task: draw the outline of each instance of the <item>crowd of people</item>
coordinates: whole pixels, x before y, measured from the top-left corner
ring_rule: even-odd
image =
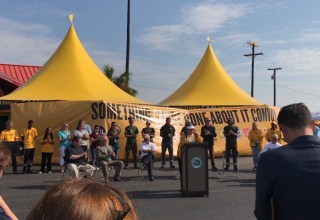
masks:
[[[317,133],[320,129],[314,126],[310,112],[302,102],[283,107],[279,112],[278,121],[280,128],[273,121],[265,136],[258,126],[257,122],[253,122],[248,137],[252,151],[254,168],[257,173],[256,198],[255,214],[258,219],[319,219],[318,208],[320,204],[320,191],[318,190],[320,182],[320,141]],[[115,167],[113,181],[120,181],[121,169],[128,167],[129,155],[132,151],[134,168],[138,168],[137,163],[137,137],[139,130],[134,124],[134,118],[129,116],[129,124],[125,129],[125,136],[127,140],[125,149],[126,155],[125,162],[118,160],[120,129],[114,121],[108,132],[99,132],[105,128],[95,125],[92,133],[82,119],[73,134],[68,129],[68,124],[64,123],[59,132],[61,172],[65,172],[65,164],[72,177],[80,177],[79,171],[85,171],[84,178],[73,178],[62,181],[49,190],[28,215],[27,219],[54,219],[58,216],[62,219],[122,219],[126,216],[130,216],[130,219],[137,219],[134,209],[127,195],[122,190],[108,186],[108,167]],[[214,162],[214,140],[217,135],[216,130],[209,118],[205,118],[205,124],[201,129],[200,136],[196,131],[190,120],[186,120],[185,124],[180,133],[180,141],[177,151],[180,179],[182,179],[181,152],[182,146],[186,143],[206,142],[213,171],[217,169]],[[156,156],[157,146],[152,142],[156,131],[150,126],[151,122],[147,121],[146,126],[142,131],[143,141],[140,146],[140,160],[147,168],[150,182],[154,180],[152,171]],[[234,170],[237,170],[237,138],[240,130],[234,123],[233,119],[229,118],[222,132],[226,139],[226,165],[225,170],[229,170],[231,154],[233,158]],[[30,173],[35,150],[34,139],[38,134],[33,121],[29,119],[28,126],[22,131],[21,138],[25,147],[23,173]],[[175,128],[171,124],[169,116],[159,131],[162,138],[161,148],[162,152],[161,159],[162,169],[166,164],[165,152],[169,151],[170,168],[175,168],[173,157],[173,138],[175,134]],[[45,131],[41,142],[42,148],[42,159],[39,173],[51,172],[51,159],[55,141],[52,130],[49,126]],[[16,141],[20,138],[17,131],[13,129],[13,122],[8,120],[6,130],[1,132],[0,140],[4,142]],[[11,152],[5,147],[0,145],[0,178],[4,168],[9,164]],[[0,195],[0,215],[7,216],[11,219],[17,219]],[[94,170],[101,167],[104,178],[104,183],[92,176]],[[68,204],[69,211],[62,209],[53,210],[57,202]],[[13,171],[17,172],[16,156],[11,155]],[[88,164],[88,143],[89,139],[91,144],[90,148],[92,163]],[[285,147],[281,147],[282,140],[288,143]],[[267,144],[262,146],[263,138],[267,139]]]
[[[59,142],[60,152],[59,164],[62,172],[70,171],[71,176],[79,176],[79,171],[85,170],[89,176],[94,172],[92,171],[102,169],[107,181],[107,170],[104,166],[116,166],[118,170],[123,168],[128,169],[130,153],[132,154],[133,162],[133,168],[138,169],[138,156],[149,167],[149,159],[146,160],[145,153],[142,147],[146,147],[146,142],[151,143],[155,146],[148,146],[153,152],[153,163],[156,159],[156,147],[153,142],[155,135],[155,129],[151,127],[151,121],[146,119],[146,126],[142,129],[141,133],[143,141],[138,152],[137,138],[140,132],[138,128],[134,125],[135,119],[131,115],[128,119],[129,125],[124,128],[124,136],[126,137],[125,154],[125,158],[123,162],[118,160],[120,147],[119,141],[121,130],[116,122],[112,122],[110,128],[106,131],[103,126],[95,125],[92,131],[90,126],[84,120],[80,120],[73,132],[70,131],[68,123],[63,123],[57,135],[57,141]],[[179,166],[180,175],[181,173],[181,148],[184,143],[197,142],[203,142],[207,143],[211,167],[213,171],[217,170],[214,160],[214,144],[217,134],[216,129],[212,124],[210,118],[204,118],[205,125],[201,127],[201,133],[198,135],[194,127],[189,119],[185,119],[185,125],[180,132],[180,142],[178,146],[177,159]],[[21,136],[19,136],[17,131],[13,128],[13,122],[9,120],[6,124],[6,129],[1,132],[0,137],[0,141],[6,142],[17,141],[21,139],[24,143],[24,152],[23,173],[32,173],[31,169],[35,151],[35,139],[38,135],[38,131],[34,126],[34,121],[30,119],[27,123],[27,127],[22,130]],[[265,136],[258,126],[257,122],[253,122],[248,137],[252,151],[254,170],[257,170],[259,156],[261,151],[264,152],[281,146],[282,133],[274,122],[271,123],[271,128],[267,130]],[[239,128],[235,125],[233,119],[229,118],[226,125],[223,129],[223,135],[225,136],[226,166],[222,169],[229,170],[230,164],[234,164],[234,170],[238,170],[237,163],[237,141],[239,132]],[[175,168],[173,152],[173,141],[176,132],[175,128],[171,123],[171,118],[167,116],[165,124],[160,129],[160,136],[162,137],[161,148],[161,168],[166,167],[166,152],[169,151],[170,168]],[[42,157],[39,173],[52,173],[52,156],[56,139],[50,127],[46,127],[41,143]],[[14,173],[17,173],[17,167],[16,156],[12,155],[11,160]],[[117,181],[121,180],[118,173],[113,179]],[[153,181],[152,171],[149,172],[149,180]],[[268,142],[264,147],[262,144],[264,137]],[[101,155],[106,150],[107,159]],[[229,163],[231,155],[233,158],[233,163]],[[91,159],[88,163],[89,153],[91,154]],[[152,170],[153,165],[148,169]]]

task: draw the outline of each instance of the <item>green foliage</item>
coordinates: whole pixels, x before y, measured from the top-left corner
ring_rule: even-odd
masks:
[[[118,76],[116,76],[114,75],[114,71],[115,71],[113,67],[107,64],[106,64],[103,69],[105,76],[113,82],[114,84],[127,93],[133,96],[136,96],[138,93],[138,91],[130,87],[129,83],[131,80],[131,73],[124,72],[124,73]]]

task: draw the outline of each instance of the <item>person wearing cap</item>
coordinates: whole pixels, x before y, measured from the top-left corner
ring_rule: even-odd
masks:
[[[146,127],[142,129],[142,138],[144,138],[144,137],[147,133],[150,137],[150,141],[153,142],[153,139],[155,135],[155,129],[151,127],[150,128],[151,122],[150,120],[146,120]]]
[[[267,130],[267,131],[265,135],[266,140],[269,142],[272,140],[272,135],[275,134],[278,136],[278,142],[281,143],[282,135],[282,134],[276,123],[272,122],[271,123],[271,128]]]
[[[169,153],[170,164],[170,168],[175,168],[174,162],[173,151],[173,138],[175,135],[175,130],[174,126],[171,125],[171,118],[167,116],[165,125],[162,126],[160,130],[160,136],[162,137],[162,141],[161,145],[162,149],[162,154],[161,158],[162,160],[162,164],[161,168],[165,168],[164,167],[166,163],[166,159],[165,157],[167,149],[168,149]]]
[[[205,125],[201,127],[201,137],[203,138],[203,142],[208,143],[208,149],[211,162],[211,166],[212,170],[217,170],[214,160],[214,139],[217,135],[215,127],[211,124],[211,120],[209,118],[205,118]]]
[[[22,130],[21,137],[23,142],[24,140],[24,145],[25,151],[24,156],[23,173],[32,173],[31,169],[34,157],[35,149],[35,138],[36,138],[38,134],[36,128],[32,127],[34,126],[34,121],[29,119],[27,128],[25,128]]]
[[[152,141],[151,143],[151,138],[149,134],[145,134],[144,137],[144,141],[142,142],[140,146],[141,156],[141,162],[147,166],[148,170],[148,172],[149,180],[152,181],[154,180],[152,172],[154,162],[156,161],[156,146]]]
[[[197,133],[196,134],[195,127],[192,125],[190,125],[186,127],[186,131],[181,133],[180,140],[177,151],[177,158],[179,167],[180,179],[180,184],[182,180],[182,165],[181,154],[181,150],[182,146],[186,143],[192,143],[201,142],[201,139]]]
[[[99,146],[97,146],[96,150],[95,148],[96,152],[97,159],[101,167],[105,182],[106,184],[108,181],[108,167],[113,167],[115,168],[114,181],[121,181],[120,176],[121,170],[123,166],[123,162],[119,160],[114,160],[115,156],[115,153],[110,145],[107,145],[108,138],[104,133],[103,135],[99,137]]]
[[[228,118],[227,123],[229,124],[223,128],[223,133],[226,139],[226,162],[227,164],[225,168],[224,169],[229,171],[230,155],[233,155],[233,163],[236,164],[237,162],[237,137],[239,132],[240,132],[238,127],[234,125],[234,122],[232,118]],[[238,168],[235,164],[234,166],[234,170],[238,170]]]
[[[253,170],[256,171],[259,158],[260,152],[260,150],[262,147],[263,134],[261,130],[260,128],[259,130],[257,123],[255,122],[252,123],[252,128],[249,133],[248,138],[250,142],[250,146],[252,151],[253,160],[253,164],[254,166]]]
[[[185,126],[181,129],[180,136],[183,132],[186,133],[186,127],[192,125],[191,120],[190,119],[186,119],[185,122]]]
[[[125,127],[125,136],[127,139],[125,150],[126,155],[125,156],[125,169],[127,169],[129,159],[130,151],[132,151],[134,166],[135,169],[137,169],[137,138],[136,140],[138,133],[139,135],[139,131],[137,127],[133,125],[134,123],[134,119],[131,115],[128,119],[129,121],[129,126]]]

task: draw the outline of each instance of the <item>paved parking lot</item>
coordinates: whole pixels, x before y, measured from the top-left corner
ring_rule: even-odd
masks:
[[[179,190],[180,185],[178,168],[173,169],[167,168],[162,169],[157,168],[155,181],[149,182],[147,176],[144,178],[138,177],[137,171],[132,168],[127,170],[123,170],[122,174],[123,182],[111,182],[112,185],[116,185],[124,189],[133,201],[140,219],[182,219],[186,220],[190,219],[213,219],[217,220],[240,219],[246,220],[255,219],[253,214],[255,195],[255,174],[252,170],[252,161],[251,157],[242,157],[240,160],[240,178],[236,179],[236,174],[232,171],[226,172],[224,177],[219,180],[217,172],[209,171],[209,197],[186,197],[182,196]],[[57,165],[53,174],[20,174],[16,175],[11,173],[11,168],[6,168],[4,177],[0,180],[1,186],[1,195],[20,219],[25,219],[30,210],[44,193],[51,186],[61,180],[62,174],[57,172],[59,169]],[[218,167],[221,167],[221,159],[217,158],[216,161]],[[33,171],[38,171],[39,167],[35,167]]]

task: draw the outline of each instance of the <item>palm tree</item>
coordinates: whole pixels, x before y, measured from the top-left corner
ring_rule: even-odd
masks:
[[[115,71],[113,67],[107,64],[106,64],[103,69],[104,73],[108,79],[109,79],[117,86],[124,91],[133,96],[136,96],[138,93],[138,91],[134,89],[129,86],[130,78],[131,73],[124,72],[124,73],[119,76],[114,76],[114,71]]]

